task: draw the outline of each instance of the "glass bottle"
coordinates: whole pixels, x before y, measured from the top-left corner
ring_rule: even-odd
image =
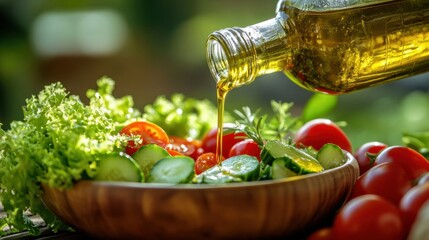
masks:
[[[250,83],[258,76],[282,70],[293,82],[308,90],[332,94],[342,94],[415,75],[429,71],[429,0],[284,0],[280,0],[277,5],[276,16],[266,21],[242,28],[237,27],[220,30],[211,34],[207,41],[207,59],[210,71],[220,87],[226,92],[236,87]]]

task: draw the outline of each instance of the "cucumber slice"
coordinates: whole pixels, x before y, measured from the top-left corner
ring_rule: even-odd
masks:
[[[286,167],[286,164],[285,159],[281,158],[277,159],[275,159],[272,164],[272,173],[271,175],[273,179],[278,179],[290,177],[298,175],[297,174]]]
[[[261,158],[265,164],[272,165],[273,161],[277,159],[284,159],[286,167],[298,174],[315,173],[323,171],[323,167],[315,158],[305,152],[300,150],[293,146],[277,140],[269,140],[264,146],[261,152]]]
[[[144,182],[144,175],[141,171],[139,165],[130,156],[126,154],[121,152],[122,153],[117,153],[110,155],[108,155],[100,160],[98,164],[98,169],[96,174],[94,178],[97,181],[114,181],[137,182]]]
[[[221,167],[217,165],[195,176],[194,180],[193,178],[193,183],[204,184],[216,184],[225,183],[240,182],[244,181],[241,178],[232,176],[226,172],[222,171]]]
[[[148,182],[155,183],[190,183],[195,173],[194,170],[194,161],[192,158],[185,156],[170,156],[161,159],[154,164],[149,173]]]
[[[137,162],[141,169],[141,170],[145,176],[148,176],[150,170],[157,161],[163,158],[170,156],[170,154],[165,149],[158,145],[154,144],[148,144],[143,146],[131,156]]]
[[[245,181],[250,181],[257,180],[260,172],[259,163],[258,159],[255,157],[247,155],[237,155],[239,156],[234,156],[223,161],[221,165],[222,170],[232,176],[240,178]]]
[[[260,167],[258,159],[252,156],[246,155],[239,155],[227,159],[222,162],[220,166],[217,165],[209,169],[195,177],[194,182],[199,183],[227,183],[232,182],[251,181],[258,180],[260,175]]]
[[[335,144],[327,143],[321,147],[316,157],[316,158],[325,169],[329,169],[337,167],[343,165],[346,161],[345,155],[343,151],[339,146]]]

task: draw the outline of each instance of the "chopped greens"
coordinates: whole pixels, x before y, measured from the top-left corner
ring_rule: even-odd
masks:
[[[41,200],[41,185],[43,184],[62,189],[68,188],[75,182],[81,179],[93,176],[98,158],[105,153],[120,152],[127,141],[124,136],[120,136],[118,132],[125,122],[131,119],[137,119],[141,114],[138,110],[133,108],[133,99],[127,96],[116,100],[111,94],[114,88],[114,82],[107,78],[102,78],[97,82],[98,90],[88,90],[89,105],[85,105],[77,96],[70,95],[60,83],[56,83],[46,86],[39,94],[28,99],[23,110],[24,120],[11,122],[10,129],[6,131],[1,128],[0,135],[0,190],[0,199],[8,216],[0,222],[0,235],[6,234],[2,229],[9,228],[13,231],[28,230],[33,234],[37,234],[39,230],[23,213],[27,211],[40,215],[53,230],[59,230],[66,226],[47,210]]]

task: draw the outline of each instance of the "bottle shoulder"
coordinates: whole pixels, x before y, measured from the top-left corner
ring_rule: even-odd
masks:
[[[287,12],[291,9],[296,9],[301,11],[318,12],[322,12],[343,10],[347,9],[356,8],[366,7],[375,5],[391,3],[397,3],[398,0],[346,0],[336,1],[316,0],[279,0],[277,4],[276,13]],[[416,6],[424,6],[428,5],[427,0],[399,0],[399,1]]]

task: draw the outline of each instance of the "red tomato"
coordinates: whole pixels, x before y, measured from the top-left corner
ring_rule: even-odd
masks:
[[[359,177],[355,184],[351,194],[350,198],[354,198],[366,194],[374,194],[380,196],[394,204],[399,206],[399,203],[404,194],[412,187],[413,178],[403,169],[401,165],[393,162],[389,162],[391,163],[386,163],[375,166],[370,169],[365,173]]]
[[[198,157],[198,156],[202,154],[204,150],[201,147],[201,142],[196,140],[186,139],[179,137],[173,136],[169,136],[169,144],[165,147],[167,150],[171,149],[183,154],[181,155],[183,155],[192,157],[195,161]]]
[[[429,201],[429,182],[424,184],[416,185],[405,194],[401,200],[399,207],[403,215],[404,224],[408,233],[417,216],[420,209],[424,203]]]
[[[378,240],[383,239],[396,240],[400,240],[404,239],[404,230],[399,209],[394,205],[381,197],[375,195],[367,194],[353,199],[345,205],[336,216],[334,219],[332,231],[333,239],[362,240]]]
[[[171,149],[166,149],[168,153],[172,156],[184,156],[184,154],[178,151]]]
[[[229,152],[233,145],[243,140],[246,135],[243,133],[234,134],[236,133],[230,133],[228,134],[224,134],[222,140],[222,154],[225,158],[226,157],[228,156]],[[216,151],[217,139],[217,127],[213,128],[203,137],[202,142],[202,147],[204,150],[204,152],[210,152],[215,153]],[[226,126],[231,123],[225,123],[224,126]]]
[[[167,134],[162,128],[155,124],[147,121],[137,121],[129,124],[124,127],[119,133],[129,136],[136,136],[136,135],[140,136],[141,143],[135,145],[134,141],[129,141],[126,147],[125,152],[130,155],[134,153],[142,146],[147,144],[152,143],[156,144],[162,147],[164,147],[169,143],[169,139]]]
[[[204,153],[199,156],[196,161],[194,167],[195,172],[197,175],[218,164],[218,160],[215,154],[210,152],[208,153]],[[224,160],[224,158],[221,159]]]
[[[421,174],[423,175],[419,177],[417,183],[418,185],[423,184],[429,182],[429,172],[425,172],[427,173]]]
[[[375,161],[375,165],[387,162],[394,162],[400,164],[402,167],[404,169],[411,174],[414,179],[418,178],[424,173],[429,171],[429,161],[422,155],[416,151],[410,148],[403,146],[393,146],[385,149],[380,152]]]
[[[255,142],[251,139],[246,139],[242,141],[235,144],[235,146],[234,144],[230,150],[228,157],[229,157],[246,154],[252,156],[256,157],[259,161],[261,160],[260,157],[261,150],[256,142]]]
[[[331,240],[332,238],[332,229],[330,228],[322,228],[312,233],[307,239],[308,240]]]
[[[330,120],[326,119],[315,119],[305,123],[298,131],[295,135],[294,140],[297,147],[312,147],[318,150],[327,143],[332,143],[337,145],[348,152],[352,152],[352,145],[348,137],[340,127]]]
[[[373,166],[375,158],[376,155],[382,150],[387,147],[387,145],[383,143],[374,141],[372,142],[368,142],[362,145],[355,151],[354,156],[358,163],[359,164],[360,174],[361,175],[364,173]]]

